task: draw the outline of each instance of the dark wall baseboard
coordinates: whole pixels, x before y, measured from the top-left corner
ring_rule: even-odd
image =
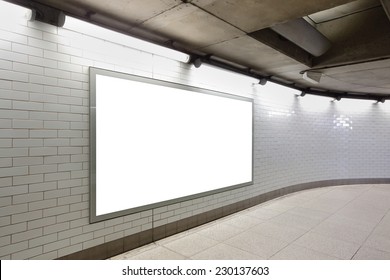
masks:
[[[187,230],[215,220],[229,215],[273,199],[295,192],[310,189],[324,187],[342,185],[365,184],[390,184],[390,178],[364,178],[360,179],[343,179],[319,181],[293,185],[262,194],[251,198],[228,205],[190,217],[174,222],[154,228],[131,235],[93,247],[58,258],[61,260],[97,260],[106,259],[111,257],[156,241],[161,239]]]

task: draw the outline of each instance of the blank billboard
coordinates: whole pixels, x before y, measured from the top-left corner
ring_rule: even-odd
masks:
[[[94,222],[211,194],[251,184],[253,172],[253,103],[252,99],[136,76],[94,68],[90,68],[91,97],[90,102],[90,148],[91,222]]]

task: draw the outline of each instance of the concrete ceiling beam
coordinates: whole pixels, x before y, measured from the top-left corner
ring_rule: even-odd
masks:
[[[390,22],[382,8],[380,7],[365,12],[352,15],[317,25],[318,30],[324,34],[332,43],[332,47],[322,56],[313,59],[313,68],[328,67],[360,63],[368,61],[373,61],[390,57]]]

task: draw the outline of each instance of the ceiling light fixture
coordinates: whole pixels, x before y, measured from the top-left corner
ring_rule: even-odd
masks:
[[[65,23],[63,26],[63,28],[78,32],[90,36],[106,40],[122,45],[139,50],[151,53],[157,55],[185,63],[188,63],[190,60],[190,55],[182,52],[155,44],[139,39],[132,37],[128,35],[105,28],[77,19],[72,17],[66,16]]]
[[[27,8],[11,3],[4,1],[0,1],[0,24],[3,25],[7,25],[12,24],[16,21],[25,20],[29,21],[33,21],[35,18],[36,13],[35,10],[34,10]]]

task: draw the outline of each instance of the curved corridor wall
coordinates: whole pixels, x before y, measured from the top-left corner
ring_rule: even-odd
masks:
[[[293,94],[292,90],[268,83],[264,88],[256,87],[255,102],[255,139],[256,144],[255,163],[255,181],[263,188],[275,188],[315,181],[360,178],[389,178],[390,170],[390,147],[387,140],[390,133],[390,105],[364,100],[349,100],[333,101],[329,98],[307,95],[303,97],[299,97]]]

